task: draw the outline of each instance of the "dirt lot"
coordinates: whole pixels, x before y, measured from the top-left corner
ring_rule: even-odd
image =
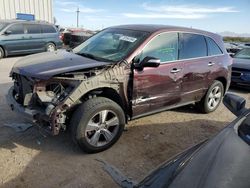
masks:
[[[230,122],[235,117],[221,105],[217,111],[208,115],[200,114],[191,106],[181,108],[146,117],[130,122],[120,140],[110,149],[101,153],[89,155],[82,153],[80,149],[72,143],[68,131],[56,137],[49,136],[37,128],[33,127],[24,132],[17,132],[5,125],[12,124],[28,123],[26,120],[10,111],[6,103],[4,96],[11,85],[11,81],[8,77],[9,72],[14,63],[19,57],[0,60],[0,187],[54,187],[117,187],[110,177],[103,171],[100,163],[95,159],[102,159],[116,166],[128,176],[138,181],[142,179],[148,172],[167,159],[181,151],[215,134]],[[250,106],[250,94],[246,91],[237,89],[233,91],[248,99],[248,106]]]

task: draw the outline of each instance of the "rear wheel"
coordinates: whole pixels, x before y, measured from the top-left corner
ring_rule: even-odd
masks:
[[[198,104],[199,109],[204,113],[209,113],[215,111],[218,107],[222,100],[224,93],[224,88],[223,84],[219,81],[215,80],[208,90],[206,94],[203,98]]]
[[[2,47],[0,47],[0,59],[4,57],[4,51]]]
[[[52,43],[48,43],[46,46],[46,50],[47,52],[51,52],[56,51],[56,47],[55,44]]]
[[[88,100],[80,106],[76,110],[72,117],[70,125],[71,127],[72,137],[75,142],[80,146],[82,150],[88,153],[94,153],[102,151],[107,149],[110,147],[118,140],[122,133],[125,125],[125,118],[124,113],[121,107],[116,103],[109,99],[101,97],[97,97]]]

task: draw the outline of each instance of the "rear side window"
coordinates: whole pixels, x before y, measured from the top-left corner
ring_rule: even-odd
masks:
[[[185,59],[202,57],[207,56],[207,49],[206,42],[204,36],[196,34],[182,33],[180,33],[180,46],[179,59]]]
[[[42,25],[42,29],[43,33],[56,33],[57,32],[55,28],[51,25]]]
[[[11,34],[24,34],[24,29],[23,24],[15,24],[11,26],[7,29],[7,30],[11,32]]]
[[[208,48],[208,54],[209,56],[214,55],[216,55],[223,54],[221,50],[217,44],[216,44],[214,40],[208,37],[206,37],[207,44]]]
[[[26,33],[31,34],[37,34],[41,33],[41,29],[40,25],[36,24],[27,24],[26,26],[25,24]]]
[[[144,49],[142,55],[141,60],[144,58],[148,56],[157,58],[161,60],[161,62],[165,62],[177,60],[178,58],[178,33],[162,33],[150,41]]]

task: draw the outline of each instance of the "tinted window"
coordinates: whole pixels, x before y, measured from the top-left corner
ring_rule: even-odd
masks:
[[[222,52],[218,46],[215,42],[215,41],[208,37],[206,37],[207,44],[208,48],[208,55],[217,55],[222,54]]]
[[[179,59],[184,59],[195,58],[200,57],[207,56],[207,51],[206,42],[204,36],[195,34],[181,33],[180,34],[180,50]]]
[[[163,33],[154,38],[152,41],[150,41],[144,49],[142,55],[141,60],[147,56],[154,57],[160,59],[162,63],[163,62],[172,61],[177,60],[178,56],[178,34],[176,33]]]
[[[34,34],[41,33],[41,29],[40,25],[34,24],[27,24],[26,26],[25,24],[26,32],[26,33],[30,34]]]
[[[23,24],[15,24],[11,26],[6,30],[11,31],[11,34],[24,34],[24,29]]]
[[[42,25],[43,34],[44,33],[56,33],[56,32],[55,28],[51,25]]]

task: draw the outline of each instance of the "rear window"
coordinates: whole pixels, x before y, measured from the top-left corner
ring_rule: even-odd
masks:
[[[56,33],[57,32],[55,28],[51,25],[42,25],[42,29],[43,33]]]
[[[41,33],[41,29],[40,25],[36,24],[27,24],[26,26],[25,24],[26,33],[31,34],[37,34]]]
[[[208,48],[208,55],[212,56],[210,55],[216,55],[223,54],[221,50],[217,44],[216,44],[214,40],[208,37],[206,37],[207,44]]]
[[[196,34],[182,33],[180,33],[180,48],[179,59],[185,59],[202,57],[207,56],[207,49],[206,42],[204,36]]]
[[[24,29],[23,24],[15,24],[11,26],[7,29],[7,30],[11,32],[11,34],[24,34]]]

